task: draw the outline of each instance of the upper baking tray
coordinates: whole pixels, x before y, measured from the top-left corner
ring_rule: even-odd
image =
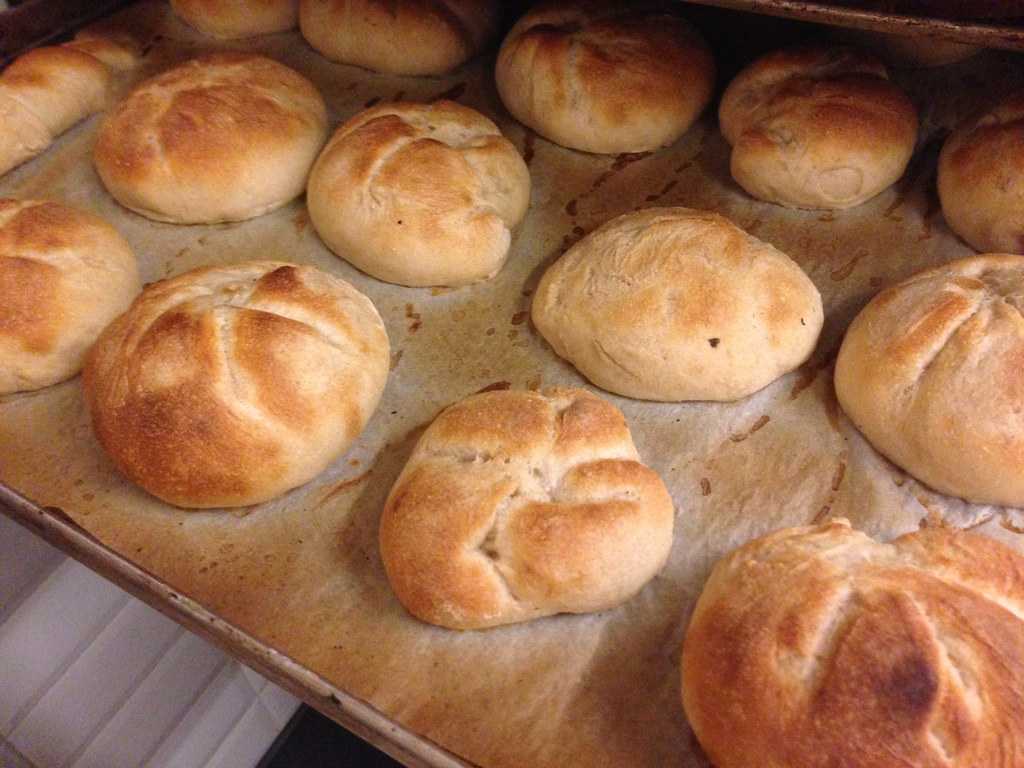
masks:
[[[264,258],[311,264],[344,278],[375,301],[392,340],[392,370],[380,407],[350,451],[310,483],[243,515],[215,511],[185,512],[160,503],[119,476],[93,438],[78,379],[0,402],[0,506],[71,553],[258,668],[312,704],[413,765],[549,766],[585,765],[705,767],[680,708],[678,656],[689,615],[712,563],[726,551],[770,530],[839,516],[883,539],[936,522],[979,529],[1022,549],[1018,511],[968,505],[931,492],[879,457],[852,428],[836,406],[829,370],[838,341],[855,312],[878,290],[919,270],[972,252],[945,227],[934,196],[934,161],[944,133],[958,119],[1024,83],[1018,56],[994,51],[941,71],[896,72],[922,113],[922,140],[910,168],[899,184],[858,209],[833,213],[789,211],[750,199],[730,180],[729,153],[711,109],[681,141],[657,153],[612,157],[574,153],[538,138],[508,117],[494,91],[492,54],[442,78],[395,78],[330,63],[308,48],[296,32],[225,44],[203,38],[176,22],[165,3],[147,1],[118,14],[154,31],[138,79],[205,51],[229,48],[265,53],[302,72],[322,90],[334,125],[377,100],[454,98],[491,116],[527,159],[533,181],[531,204],[504,269],[490,281],[453,291],[402,288],[370,279],[330,253],[311,230],[302,199],[253,221],[213,226],[179,226],[148,221],[119,207],[103,189],[90,163],[98,118],[77,126],[40,157],[0,179],[0,195],[54,198],[95,212],[113,222],[138,254],[143,280],[152,281],[201,265]],[[545,268],[573,242],[617,214],[653,205],[681,205],[718,211],[793,257],[821,291],[826,314],[824,333],[811,362],[739,403],[647,403],[609,396],[629,420],[640,454],[664,479],[677,508],[675,543],[665,569],[635,598],[616,610],[588,616],[561,616],[484,632],[452,632],[419,623],[405,613],[390,591],[377,550],[377,527],[384,500],[424,426],[444,405],[485,387],[588,386],[528,324],[530,296]],[[789,22],[696,8],[693,16],[719,51],[792,40]],[[746,21],[772,34],[755,41]]]
[[[714,6],[823,24],[919,36],[935,36],[989,47],[1020,50],[1024,48],[1024,3],[1017,0],[840,0],[832,2],[813,2],[806,0],[685,0],[691,3]]]

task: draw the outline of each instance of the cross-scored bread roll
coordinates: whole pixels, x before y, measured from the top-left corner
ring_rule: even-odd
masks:
[[[386,4],[373,0],[300,0],[299,23],[302,34],[312,47],[329,59],[380,72],[403,75],[439,75],[450,71],[476,55],[495,36],[500,16],[500,4],[495,0],[395,0]]]
[[[311,171],[307,196],[310,218],[319,235],[335,253],[367,273],[382,280],[410,286],[463,285],[491,277],[502,267],[511,245],[511,230],[523,219],[530,200],[530,172],[515,147],[490,120],[474,110],[447,100],[428,104],[400,103],[378,105],[355,116],[337,130]]]
[[[0,175],[41,153],[61,134],[77,122],[101,109],[105,105],[110,79],[110,71],[100,60],[88,53],[66,46],[53,46],[32,50],[16,59],[0,76]]]
[[[686,715],[710,761],[719,768],[784,767],[937,768],[1015,767],[1024,761],[1024,557],[996,542],[977,535],[938,528],[923,529],[884,545],[851,528],[844,519],[820,526],[782,530],[738,548],[715,565],[691,618],[682,653],[682,690]]]
[[[1024,256],[986,255],[958,260],[915,275],[877,295],[854,320],[846,334],[835,367],[836,396],[848,416],[876,449],[920,480],[939,491],[979,503],[1024,507],[1024,382],[1021,371],[1024,354]]]
[[[610,221],[577,243],[544,273],[533,300],[532,321],[557,354],[566,359],[598,387],[629,397],[653,400],[734,400],[751,394],[804,362],[813,350],[824,320],[820,295],[812,282],[788,256],[750,235],[718,214],[682,208],[653,208],[627,214]]]
[[[113,227],[94,215],[54,202],[0,199],[0,395],[46,387],[76,375],[81,368],[87,351],[105,327],[128,307],[141,288],[136,260],[128,244]]]
[[[217,38],[228,39],[242,38],[289,30],[297,26],[298,0],[171,0],[171,6],[175,13],[191,26],[203,33]]]
[[[423,435],[389,495],[380,524],[380,550],[389,581],[402,604],[418,619],[450,628],[477,629],[523,621],[562,612],[581,613],[612,609],[637,593],[663,567],[672,542],[673,504],[658,474],[641,463],[622,413],[608,402],[584,390],[556,389],[542,394],[528,391],[489,392],[469,397],[442,412]]]
[[[721,132],[732,146],[731,173],[739,185],[759,199],[795,208],[845,209],[865,202],[893,184],[903,174],[915,147],[918,125],[916,110],[904,92],[889,80],[886,68],[877,58],[853,48],[810,46],[777,51],[760,58],[738,74],[725,91],[719,107]]]
[[[95,168],[109,191],[122,205],[151,219],[180,223],[210,223],[242,220],[258,216],[284,205],[302,193],[311,166],[327,135],[326,104],[313,84],[293,70],[266,57],[237,53],[216,53],[191,60],[142,83],[107,115],[100,129],[95,151]]]
[[[619,153],[652,150],[671,143],[685,133],[709,102],[715,82],[715,63],[705,42],[678,13],[676,4],[656,1],[633,4],[616,3],[609,0],[574,0],[570,2],[545,2],[531,10],[517,22],[502,43],[496,66],[496,82],[502,101],[515,118],[547,139],[564,146],[593,153]]]
[[[948,137],[940,153],[938,169],[938,189],[944,217],[951,228],[974,248],[981,251],[1024,253],[1024,91],[1019,91],[1006,98],[989,111],[969,119]]]
[[[389,367],[389,344],[383,324],[371,301],[344,281],[311,267],[260,261],[195,270],[148,286],[135,303],[104,332],[88,357],[83,382],[96,437],[120,471],[152,494],[180,507],[199,508],[243,506],[266,501],[317,476],[358,437],[380,399]]]

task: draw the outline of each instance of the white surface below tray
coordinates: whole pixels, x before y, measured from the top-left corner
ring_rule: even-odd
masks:
[[[145,765],[154,768],[248,768],[256,764],[299,705],[295,698],[9,520],[0,515],[0,768],[23,765],[22,758],[42,768],[116,768]]]

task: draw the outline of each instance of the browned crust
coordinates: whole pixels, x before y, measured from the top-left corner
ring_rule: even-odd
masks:
[[[289,30],[297,26],[298,0],[171,0],[171,6],[175,13],[191,26],[204,33],[215,37],[229,39],[247,37]]]
[[[662,567],[671,543],[673,504],[660,478],[639,461],[622,414],[609,403],[583,390],[551,390],[545,393],[510,390],[477,394],[446,409],[426,431],[390,494],[381,519],[380,548],[388,578],[398,598],[411,613],[424,621],[458,629],[485,628],[563,612],[581,613],[612,608],[635,594]]]
[[[184,507],[241,506],[267,500],[317,475],[358,436],[381,396],[389,359],[386,333],[371,302],[346,283],[312,268],[269,262],[250,262],[230,267],[201,269],[149,286],[137,302],[104,333],[89,356],[83,381],[97,437],[122,473],[163,500]]]
[[[496,67],[496,81],[503,101],[514,117],[547,138],[570,148],[601,153],[649,151],[672,142],[684,133],[708,104],[714,83],[715,67],[708,47],[672,4],[653,2],[632,6],[592,1],[566,3],[544,2],[518,21],[502,44]]]
[[[852,529],[845,520],[817,527],[784,530],[745,545],[717,563],[697,605],[686,636],[682,660],[683,696],[688,718],[710,759],[720,768],[746,768],[750,765],[877,768],[892,766],[1016,766],[1024,756],[1024,645],[1024,558],[984,537],[937,528],[912,534],[883,545]]]

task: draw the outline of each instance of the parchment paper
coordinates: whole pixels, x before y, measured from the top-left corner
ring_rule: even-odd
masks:
[[[712,563],[728,549],[775,529],[840,516],[884,539],[928,524],[976,527],[1021,549],[1017,511],[966,505],[922,486],[876,454],[839,412],[830,378],[838,340],[855,313],[879,289],[920,269],[971,253],[946,229],[933,192],[937,137],[959,117],[1021,84],[1020,59],[994,52],[951,69],[898,75],[922,108],[924,140],[903,182],[853,211],[830,214],[793,212],[749,199],[729,178],[727,149],[712,112],[675,146],[649,156],[612,158],[574,153],[532,136],[503,112],[492,85],[492,55],[446,78],[393,78],[329,63],[307,47],[296,32],[222,45],[200,37],[173,19],[162,3],[132,7],[123,16],[158,33],[135,80],[207,49],[263,51],[305,73],[322,89],[336,123],[378,98],[429,99],[444,93],[493,117],[529,160],[533,183],[532,204],[505,269],[488,283],[452,291],[406,289],[374,281],[329,253],[308,224],[303,201],[242,224],[189,227],[155,223],[123,210],[105,193],[90,164],[98,118],[75,128],[44,155],[0,180],[0,195],[52,197],[94,211],[112,221],[133,245],[149,282],[204,264],[262,258],[311,263],[349,280],[375,302],[386,323],[395,357],[383,402],[360,440],[320,478],[248,513],[178,511],[155,500],[117,475],[93,438],[77,378],[53,388],[0,400],[0,479],[42,504],[59,506],[97,538],[240,627],[467,760],[486,766],[705,766],[681,710],[678,662],[687,619]],[[407,616],[389,589],[376,549],[382,502],[423,428],[444,405],[487,386],[589,385],[539,338],[528,323],[529,294],[547,265],[572,241],[617,214],[655,204],[715,209],[789,254],[806,270],[823,294],[827,320],[812,361],[746,400],[733,404],[651,404],[606,395],[626,413],[641,455],[665,479],[678,509],[670,563],[638,596],[617,610],[590,616],[562,616],[498,630],[458,633],[424,625]]]

